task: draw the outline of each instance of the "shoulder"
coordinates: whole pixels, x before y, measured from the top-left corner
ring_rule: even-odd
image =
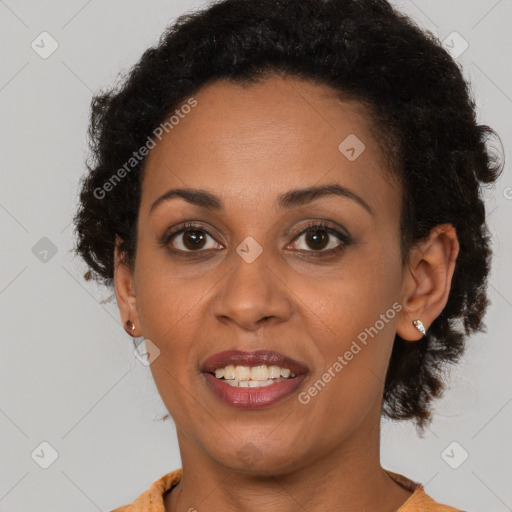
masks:
[[[122,506],[110,512],[165,512],[163,495],[180,481],[182,476],[182,469],[180,468],[164,475],[154,482],[149,489],[140,494],[136,500],[130,504]],[[437,502],[425,492],[422,484],[413,481],[402,475],[386,470],[389,476],[399,483],[403,487],[413,492],[409,499],[401,506],[397,512],[463,512],[465,511],[446,505]]]
[[[442,504],[436,501],[425,492],[422,485],[419,486],[411,497],[397,512],[465,512],[460,509],[454,508],[454,507]]]
[[[179,482],[182,476],[182,468],[180,468],[164,475],[154,482],[149,489],[140,494],[132,503],[116,508],[110,512],[165,512],[165,509],[163,495]]]
[[[465,512],[461,510],[447,505],[445,505],[437,502],[425,492],[422,484],[414,481],[400,474],[386,470],[389,476],[399,483],[403,487],[413,492],[409,499],[399,508],[397,512]]]

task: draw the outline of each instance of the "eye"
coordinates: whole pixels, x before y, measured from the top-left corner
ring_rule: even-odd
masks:
[[[203,250],[223,248],[222,246],[216,242],[211,234],[206,229],[199,225],[191,223],[187,223],[178,230],[165,235],[161,244],[166,246],[171,244],[171,250],[178,252],[205,252]],[[215,242],[208,247],[208,238]]]
[[[322,253],[320,254],[312,254],[315,256],[320,256],[326,253],[332,254],[341,252],[345,247],[350,244],[350,240],[348,236],[342,233],[326,224],[322,223],[311,223],[294,239],[295,241],[304,238],[304,242],[302,243],[302,247],[294,247],[299,250],[311,253]],[[338,244],[333,238],[338,238]],[[295,246],[298,243],[294,242]]]
[[[292,247],[299,251],[308,253],[313,257],[337,254],[344,250],[345,247],[351,243],[349,236],[331,227],[324,222],[310,222],[306,228],[295,237],[293,245],[297,245],[297,240],[304,239],[301,247]],[[212,250],[223,249],[222,245],[217,243],[212,235],[205,228],[200,225],[189,222],[172,232],[164,235],[161,241],[161,245],[169,247],[169,250],[177,254],[182,253],[187,256],[196,253],[206,252]],[[208,246],[208,239],[211,239],[210,246]]]

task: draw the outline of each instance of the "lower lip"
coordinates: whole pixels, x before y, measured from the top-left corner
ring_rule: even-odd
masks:
[[[257,388],[236,388],[229,385],[209,373],[203,373],[210,388],[219,399],[225,403],[235,408],[254,409],[266,407],[282,400],[294,393],[304,380],[306,375],[299,375],[294,378],[263,387]]]

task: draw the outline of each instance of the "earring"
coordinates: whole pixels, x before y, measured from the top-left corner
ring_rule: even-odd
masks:
[[[128,319],[125,324],[125,325],[131,332],[128,333],[131,334],[132,334],[135,329],[135,326],[133,322],[132,322]]]
[[[426,334],[426,330],[421,320],[418,319],[413,321],[413,325],[424,335]]]

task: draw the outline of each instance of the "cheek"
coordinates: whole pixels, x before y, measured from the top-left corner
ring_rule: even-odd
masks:
[[[302,281],[302,294],[309,297],[309,309],[315,312],[329,328],[343,339],[356,336],[367,327],[372,326],[400,297],[402,271],[399,250],[385,243],[374,241],[359,246],[347,254],[336,269],[319,280],[309,278]]]
[[[331,389],[337,388],[336,394],[346,395],[347,400],[353,400],[356,394],[371,394],[379,391],[383,384],[395,335],[395,325],[398,313],[402,309],[399,301],[401,285],[401,264],[399,250],[390,250],[386,243],[374,243],[358,249],[340,265],[339,272],[330,279],[317,282],[313,288],[309,282],[308,307],[304,309],[304,314],[308,316],[310,325],[315,325],[324,333],[317,341],[322,357],[318,360],[321,372],[326,371],[338,362],[337,369],[330,370],[337,375],[343,375]]]
[[[160,353],[150,367],[155,384],[163,401],[170,412],[176,424],[187,431],[193,429],[198,413],[196,400],[192,398],[193,392],[190,383],[195,382],[197,371],[197,353],[202,350],[198,343],[204,336],[204,321],[199,318],[210,288],[204,280],[187,279],[177,271],[155,251],[146,255],[141,250],[140,267],[145,269],[138,275],[137,298],[137,307],[143,334],[158,346]]]
[[[204,300],[208,290],[207,279],[201,279],[194,267],[194,262],[175,264],[165,249],[155,247],[153,243],[142,235],[139,240],[135,272],[135,277],[137,301],[137,308],[143,332],[148,337],[152,336],[164,343],[169,339],[178,338],[184,339],[180,334],[181,330],[186,328],[189,314],[193,316]]]

